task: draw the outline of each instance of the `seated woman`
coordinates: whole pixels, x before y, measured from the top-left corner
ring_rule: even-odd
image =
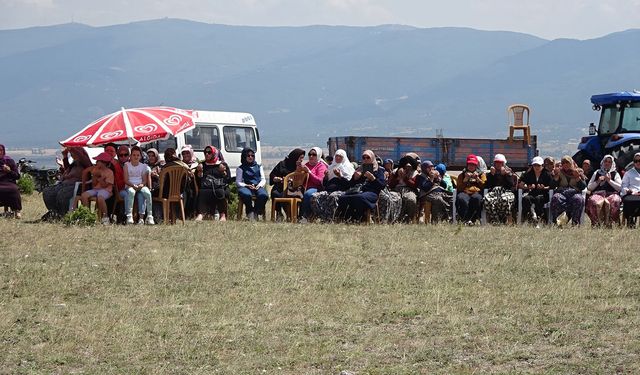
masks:
[[[436,223],[442,221],[448,221],[450,216],[451,200],[451,196],[446,190],[447,186],[439,172],[433,168],[433,164],[429,161],[426,161],[421,164],[421,169],[422,173],[415,179],[419,190],[419,200],[421,204],[427,201],[431,203],[431,222]]]
[[[380,191],[385,187],[384,174],[384,169],[378,165],[375,159],[375,154],[370,150],[366,150],[362,155],[363,162],[361,166],[356,170],[350,182],[351,188],[338,199],[338,208],[336,214],[339,217],[349,221],[361,222],[365,215],[365,211],[375,209]]]
[[[284,178],[289,174],[301,168],[305,153],[302,149],[297,148],[292,150],[287,157],[276,165],[271,172],[269,178],[269,182],[272,186],[271,193],[271,199],[284,197]],[[276,214],[278,217],[282,217],[283,204],[277,204],[275,208]]]
[[[150,189],[151,183],[150,170],[149,166],[141,162],[142,156],[142,150],[137,145],[131,148],[130,160],[126,162],[123,169],[125,180],[125,190],[127,194],[125,198],[125,206],[126,224],[133,224],[133,206],[137,197],[138,201],[138,211],[139,217],[138,224],[155,225],[152,209],[152,197]],[[143,218],[146,211],[146,223],[144,218]]]
[[[106,201],[113,195],[113,187],[115,183],[113,171],[108,167],[111,162],[112,164],[113,159],[109,153],[103,152],[93,159],[97,161],[96,165],[85,171],[84,173],[90,173],[92,181],[92,189],[86,191],[81,194],[80,199],[84,207],[88,207],[90,198],[95,198],[98,206],[102,214],[101,222],[106,225],[110,223]],[[76,208],[78,203],[77,199],[73,208]]]
[[[612,222],[619,222],[622,199],[619,194],[622,186],[622,180],[619,173],[617,173],[614,158],[610,155],[605,155],[601,162],[601,168],[594,172],[587,187],[590,193],[591,193],[586,203],[586,212],[590,219],[593,226],[604,224],[610,226]]]
[[[48,210],[42,217],[43,220],[54,220],[62,217],[67,213],[71,206],[76,184],[82,181],[82,172],[93,164],[85,149],[81,147],[66,147],[62,152],[63,171],[62,172],[61,181],[55,185],[45,188],[42,194],[44,202]],[[74,160],[70,164],[69,156]]]
[[[147,164],[150,168],[151,184],[151,192],[153,197],[157,197],[159,190],[159,175],[163,165],[164,165],[164,161],[160,160],[158,151],[154,148],[147,149]]]
[[[549,202],[548,192],[552,183],[552,179],[551,175],[543,166],[543,159],[540,157],[534,157],[532,160],[532,167],[521,176],[517,187],[528,194],[522,196],[522,211],[529,221],[538,224],[541,219],[547,216],[543,207]]]
[[[22,207],[19,189],[17,185],[17,181],[20,177],[19,171],[15,162],[12,158],[6,155],[6,150],[4,145],[0,145],[0,207],[4,206],[10,208],[13,212],[15,218],[20,219]]]
[[[224,222],[226,221],[228,202],[230,195],[229,185],[230,173],[228,165],[221,160],[219,151],[213,146],[208,146],[204,148],[205,161],[197,166],[196,171],[196,177],[199,181],[198,206],[196,221],[202,221],[205,214],[215,215],[216,209],[219,214],[219,221]]]
[[[388,185],[392,190],[400,194],[402,202],[401,205],[400,220],[405,223],[413,222],[418,208],[417,205],[417,189],[416,178],[418,175],[418,163],[416,159],[410,156],[404,156],[399,160],[399,165],[394,174],[395,178]],[[434,167],[432,163],[430,167]]]
[[[326,171],[323,181],[323,191],[317,192],[311,197],[311,208],[314,216],[325,222],[329,222],[333,220],[338,204],[338,199],[349,188],[351,179],[355,171],[344,150],[340,149],[335,152],[333,161]]]
[[[633,168],[632,168],[626,172],[622,180],[621,193],[624,206],[623,214],[627,224],[630,228],[635,226],[635,218],[640,215],[640,153],[636,153],[633,158]]]
[[[482,193],[486,180],[486,175],[478,169],[478,159],[474,154],[469,154],[466,161],[467,166],[460,174],[457,179],[457,190],[456,209],[459,216],[466,225],[473,225],[480,217],[483,197]]]
[[[585,202],[582,192],[586,187],[586,178],[570,156],[563,156],[560,163],[560,167],[555,167],[552,176],[552,187],[556,191],[551,200],[551,209],[552,221],[555,223],[560,215],[565,212],[570,220],[576,225],[580,224],[581,217],[584,210]]]
[[[246,211],[246,215],[251,222],[258,217],[265,215],[265,206],[268,199],[268,195],[265,189],[266,183],[265,173],[262,166],[255,161],[255,151],[249,148],[245,148],[241,154],[241,164],[236,171],[236,184],[238,188],[239,199],[243,202]],[[254,205],[253,198],[256,198]]]
[[[487,215],[487,221],[490,223],[507,223],[512,214],[512,209],[515,198],[513,191],[514,183],[512,170],[507,165],[506,157],[502,154],[496,154],[494,158],[494,164],[487,175],[485,187],[489,190],[484,198],[483,202]]]
[[[184,164],[186,164],[189,170],[189,173],[187,177],[187,183],[184,195],[185,207],[185,215],[188,217],[193,217],[197,211],[198,199],[196,195],[196,183],[195,176],[196,170],[199,164],[195,156],[194,150],[191,145],[184,145],[180,151],[180,155]]]
[[[323,189],[323,180],[328,169],[327,165],[322,158],[323,153],[321,147],[313,147],[308,154],[309,161],[301,168],[306,170],[309,175],[306,189],[303,196],[301,214],[305,220],[310,219],[312,215],[311,200],[313,194]]]
[[[454,188],[451,176],[447,173],[446,166],[445,164],[441,163],[437,165],[436,165],[435,169],[438,171],[442,180],[445,184],[446,185],[445,189],[448,194],[452,195],[454,192]]]

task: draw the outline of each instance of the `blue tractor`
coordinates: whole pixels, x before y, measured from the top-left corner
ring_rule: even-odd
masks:
[[[617,167],[620,171],[630,169],[633,165],[633,157],[635,153],[640,152],[640,91],[594,95],[590,98],[593,105],[593,110],[601,112],[598,128],[591,122],[589,129],[589,136],[583,137],[578,147],[578,152],[572,157],[580,166],[585,159],[589,159],[594,167],[598,168],[603,156],[609,154],[615,158]]]

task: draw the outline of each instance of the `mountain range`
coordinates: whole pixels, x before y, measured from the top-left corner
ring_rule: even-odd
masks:
[[[542,149],[572,148],[566,145],[583,135],[589,123],[598,120],[588,100],[592,94],[640,89],[640,30],[629,30],[589,40],[547,40],[521,33],[454,28],[419,28],[396,25],[369,27],[323,26],[293,27],[253,27],[207,24],[173,18],[103,27],[92,27],[75,23],[54,26],[0,31],[0,112],[3,116],[1,141],[9,146],[50,146],[104,114],[126,107],[166,105],[192,109],[252,112],[258,122],[264,143],[275,145],[298,144],[325,144],[330,135],[379,135],[434,136],[438,128],[447,136],[507,138],[506,106],[515,102],[531,105],[533,133],[539,135]]]

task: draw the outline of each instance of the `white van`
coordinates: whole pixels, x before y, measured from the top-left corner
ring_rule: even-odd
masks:
[[[250,113],[206,111],[196,110],[194,114],[194,120],[197,126],[192,130],[167,140],[155,142],[145,145],[144,149],[155,147],[161,154],[161,158],[165,148],[174,147],[179,156],[180,150],[184,145],[191,145],[198,160],[204,160],[204,148],[211,145],[217,148],[222,154],[231,171],[232,177],[235,177],[236,168],[240,165],[240,159],[241,151],[247,146],[255,151],[256,161],[261,164],[260,135],[254,117]]]

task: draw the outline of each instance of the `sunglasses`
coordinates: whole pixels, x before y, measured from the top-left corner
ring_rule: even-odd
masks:
[[[125,154],[118,154],[119,157],[127,157],[130,155],[127,153]]]
[[[213,152],[211,151],[205,151],[204,154],[209,155],[213,154]]]
[[[634,163],[640,163],[640,159],[636,159],[638,160],[634,160]]]
[[[363,155],[362,157],[363,161],[365,159],[371,159],[370,156],[366,155]]]
[[[255,155],[253,154],[249,154],[246,156],[247,158],[251,157],[255,157]]]

